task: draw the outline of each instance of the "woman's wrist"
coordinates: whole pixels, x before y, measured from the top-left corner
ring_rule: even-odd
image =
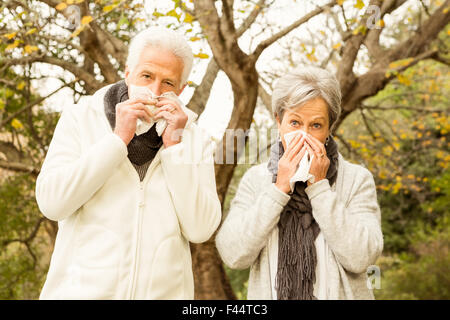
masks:
[[[288,193],[292,190],[290,190],[290,186],[285,184],[283,184],[277,181],[275,184],[276,187],[281,191],[286,194],[290,194]]]

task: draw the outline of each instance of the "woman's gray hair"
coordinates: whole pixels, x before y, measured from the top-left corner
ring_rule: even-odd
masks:
[[[191,71],[193,63],[193,55],[192,50],[185,38],[181,35],[174,31],[164,27],[151,27],[140,32],[135,36],[133,37],[129,46],[128,55],[126,63],[130,71],[134,70],[138,63],[143,50],[149,47],[153,47],[162,48],[171,51],[176,56],[183,60],[183,70],[181,80],[181,85],[185,84]]]
[[[272,108],[275,116],[278,116],[281,122],[285,109],[295,107],[303,105],[310,100],[319,97],[325,100],[328,106],[329,122],[330,131],[332,130],[341,112],[341,92],[339,83],[334,75],[328,71],[319,67],[309,66],[303,66],[296,68],[285,75],[278,79],[274,87],[272,95]]]

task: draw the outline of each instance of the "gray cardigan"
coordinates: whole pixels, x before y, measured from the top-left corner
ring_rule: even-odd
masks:
[[[380,209],[377,201],[376,188],[372,174],[364,167],[348,162],[339,153],[337,181],[331,188],[327,179],[322,180],[306,188],[305,191],[310,199],[313,210],[313,215],[320,227],[329,248],[327,266],[328,291],[327,295],[329,299],[374,299],[373,293],[367,286],[367,268],[375,262],[382,252],[383,244]],[[230,210],[216,237],[216,246],[223,260],[232,269],[243,269],[251,267],[248,288],[248,299],[272,299],[269,265],[268,239],[279,221],[280,214],[290,197],[278,189],[272,182],[272,178],[267,168],[267,162],[250,168],[241,180],[235,197],[232,201]]]

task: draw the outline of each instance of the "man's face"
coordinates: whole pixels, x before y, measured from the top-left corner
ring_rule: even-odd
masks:
[[[137,65],[132,71],[127,66],[125,73],[125,77],[127,85],[145,86],[149,88],[154,94],[158,96],[166,92],[171,91],[178,95],[180,95],[186,85],[182,85],[181,80],[183,69],[183,63],[182,59],[176,56],[169,50],[156,47],[146,47],[142,52]]]

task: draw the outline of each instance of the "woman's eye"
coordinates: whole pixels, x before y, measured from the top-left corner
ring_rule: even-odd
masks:
[[[313,127],[319,129],[317,128],[321,128],[321,124],[319,123],[315,123],[314,122]]]
[[[298,121],[294,120],[292,120],[291,123],[292,126],[296,126],[300,123]]]

